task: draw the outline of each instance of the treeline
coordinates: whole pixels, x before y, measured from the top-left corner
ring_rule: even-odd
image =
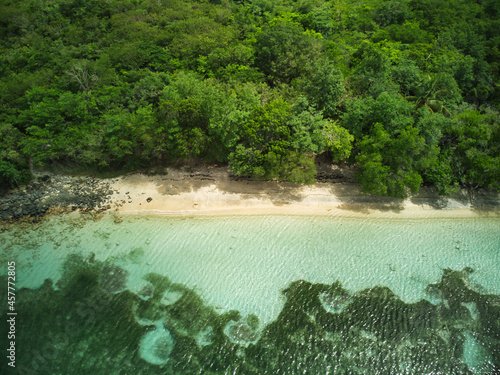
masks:
[[[333,161],[355,165],[365,192],[400,197],[417,192],[421,184],[433,184],[444,195],[459,188],[500,187],[500,3],[496,0],[368,0],[356,2],[345,0],[255,0],[251,1],[137,0],[3,0],[0,10],[0,185],[17,186],[30,180],[30,167],[61,164],[100,171],[156,167],[185,159],[227,163],[234,174],[302,183],[315,182],[315,158],[322,153]]]

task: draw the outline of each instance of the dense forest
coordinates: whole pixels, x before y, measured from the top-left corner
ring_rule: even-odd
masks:
[[[354,166],[365,193],[403,197],[417,192],[422,184],[434,185],[441,194],[451,194],[459,188],[474,189],[484,187],[500,189],[500,2],[496,0],[259,0],[245,1],[211,0],[2,0],[0,15],[0,185],[14,187],[30,181],[32,168],[64,165],[73,169],[104,172],[156,168],[186,161],[227,164],[234,175],[303,183],[314,183],[317,157]]]

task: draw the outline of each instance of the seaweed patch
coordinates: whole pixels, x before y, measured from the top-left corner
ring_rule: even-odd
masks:
[[[118,265],[72,254],[66,259],[63,275],[56,288],[49,279],[38,289],[21,289],[17,295],[17,309],[24,319],[19,321],[18,360],[23,366],[20,371],[27,374],[81,373],[188,374],[264,374],[334,373],[339,374],[417,374],[440,373],[463,375],[495,373],[500,367],[500,296],[480,294],[469,281],[470,270],[445,270],[439,283],[427,286],[428,292],[434,295],[433,303],[425,300],[410,304],[404,302],[388,288],[378,286],[353,293],[346,291],[339,282],[329,285],[299,280],[292,283],[284,290],[285,304],[277,319],[263,327],[256,315],[243,316],[237,311],[219,313],[194,291],[159,274],[148,274],[136,290],[126,288],[127,272]]]

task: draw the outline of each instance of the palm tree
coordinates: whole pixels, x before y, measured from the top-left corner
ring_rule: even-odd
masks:
[[[461,101],[462,99],[456,82],[452,76],[446,73],[439,73],[433,76],[428,75],[415,87],[413,91],[415,95],[406,97],[407,100],[415,103],[417,108],[424,107],[428,108],[433,113],[441,113],[446,117],[450,117],[450,113],[447,107]]]

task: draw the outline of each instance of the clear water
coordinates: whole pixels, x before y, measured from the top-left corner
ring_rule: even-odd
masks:
[[[56,217],[34,229],[16,227],[0,234],[2,264],[14,260],[17,266],[17,310],[26,320],[18,325],[19,363],[25,373],[46,374],[157,374],[449,374],[488,374],[500,367],[500,218],[450,219],[396,219],[284,216],[199,217],[125,217],[122,223],[115,223],[111,215],[95,221],[70,216]]]

